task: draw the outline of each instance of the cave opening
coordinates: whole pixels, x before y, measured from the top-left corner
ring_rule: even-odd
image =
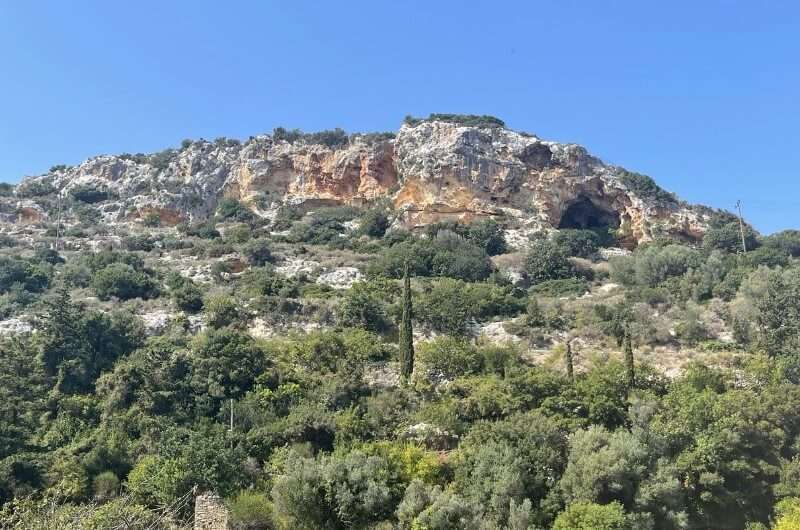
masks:
[[[607,210],[598,206],[587,197],[581,196],[570,204],[563,213],[560,220],[558,229],[598,229],[619,228],[620,224],[620,217],[618,213],[612,210]]]

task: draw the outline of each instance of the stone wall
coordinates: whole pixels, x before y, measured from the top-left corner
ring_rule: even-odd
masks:
[[[218,495],[211,493],[205,493],[197,496],[195,500],[194,523],[194,530],[229,530],[228,510]]]

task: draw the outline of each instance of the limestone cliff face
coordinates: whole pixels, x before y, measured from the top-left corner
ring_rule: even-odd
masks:
[[[353,135],[346,144],[334,147],[298,140],[292,143],[265,135],[254,137],[244,143],[196,141],[177,150],[150,155],[97,156],[75,167],[58,169],[42,176],[26,178],[17,189],[18,196],[37,186],[67,194],[83,186],[107,191],[109,199],[97,204],[108,222],[130,221],[155,211],[166,223],[202,219],[211,214],[223,196],[239,198],[260,214],[285,202],[318,204],[364,204],[387,196],[403,214],[400,221],[411,228],[444,219],[469,220],[486,217],[502,217],[534,230],[607,224],[619,226],[632,246],[662,233],[692,239],[702,236],[706,220],[701,212],[679,202],[649,199],[626,187],[621,168],[606,165],[578,145],[551,142],[499,127],[474,127],[439,121],[425,121],[402,127],[394,139]]]
[[[583,227],[594,223],[618,225],[632,244],[648,240],[662,233],[689,239],[701,238],[707,221],[700,212],[676,201],[650,200],[627,188],[620,177],[625,173],[623,169],[606,165],[578,145],[556,143],[501,128],[474,128],[439,122],[424,122],[413,127],[403,126],[395,141],[396,163],[403,187],[394,197],[395,205],[407,210],[406,221],[411,224],[425,224],[446,216],[467,220],[477,217],[502,215],[514,217],[534,228]]]

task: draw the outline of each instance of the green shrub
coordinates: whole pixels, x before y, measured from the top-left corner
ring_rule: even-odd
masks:
[[[196,312],[203,308],[203,294],[201,290],[191,279],[184,277],[177,273],[173,273],[167,279],[167,284],[170,296],[177,307],[183,311],[192,312]]]
[[[482,358],[478,350],[467,341],[453,337],[441,336],[433,340],[419,345],[417,353],[418,359],[425,367],[429,377],[441,377],[450,379],[469,374],[478,373],[482,368]]]
[[[681,276],[691,269],[701,267],[704,257],[696,250],[679,244],[668,244],[663,246],[655,245],[650,245],[640,248],[631,256],[613,258],[610,262],[612,280],[627,286],[655,287],[670,278]]]
[[[531,244],[525,259],[525,270],[530,281],[535,284],[550,280],[554,280],[568,278],[576,275],[575,269],[568,259],[566,252],[554,242],[546,239],[536,239]]]
[[[168,168],[173,159],[177,156],[177,152],[173,149],[165,149],[165,150],[152,154],[146,157],[146,162],[158,170],[164,170]]]
[[[233,298],[223,295],[216,295],[206,299],[204,303],[204,309],[207,324],[213,328],[221,328],[238,322],[241,318],[241,310],[238,306]]]
[[[445,276],[470,281],[476,281],[486,279],[492,271],[492,265],[485,251],[476,245],[471,243],[461,236],[449,230],[439,230],[434,237],[423,239],[412,238],[395,244],[384,250],[379,257],[368,266],[370,274],[382,274],[395,278],[402,277],[405,263],[408,262],[411,274],[418,276]]]
[[[96,208],[84,203],[79,203],[72,207],[72,209],[80,222],[84,225],[96,225],[102,221],[102,213]]]
[[[737,220],[709,228],[703,237],[703,247],[708,250],[718,249],[728,252],[739,252],[742,248],[742,240],[739,222]],[[748,225],[744,225],[744,229],[745,243],[748,251],[756,249],[759,245],[756,232]]]
[[[487,283],[467,283],[457,279],[443,278],[431,282],[425,286],[424,292],[415,298],[415,317],[437,331],[454,335],[467,334],[469,321],[486,319],[496,316],[512,316],[524,309],[524,299],[519,297],[509,288]]]
[[[127,236],[123,239],[122,243],[126,250],[131,251],[141,251],[148,252],[155,248],[154,240],[147,234],[141,234],[137,235],[133,235]]]
[[[204,239],[214,239],[220,237],[220,232],[215,227],[214,223],[210,221],[191,225],[182,224],[178,226],[178,230],[184,233],[188,236],[198,237]]]
[[[770,247],[764,246],[748,252],[744,256],[746,262],[750,267],[755,268],[762,266],[771,268],[778,267],[783,267],[788,265],[790,260],[790,255],[782,248]]]
[[[92,281],[92,285],[98,297],[104,301],[114,297],[124,300],[135,298],[149,299],[158,295],[157,285],[151,276],[142,270],[137,270],[126,263],[114,263],[96,272]]]
[[[800,256],[800,230],[785,230],[771,235],[764,238],[763,243],[766,247],[779,249],[792,257],[796,257]]]
[[[383,237],[390,225],[390,221],[384,212],[379,209],[373,208],[364,213],[360,220],[359,233],[365,235],[372,237],[379,238]]]
[[[670,203],[677,203],[675,195],[662,189],[650,176],[624,170],[620,170],[619,179],[623,184],[637,195],[643,198],[659,202]]]
[[[217,204],[216,214],[219,218],[227,221],[248,222],[252,221],[254,219],[254,215],[250,210],[250,209],[237,199],[229,198],[224,198]]]
[[[597,232],[591,230],[569,229],[560,229],[553,236],[553,241],[557,246],[561,247],[568,256],[572,256],[588,258],[595,254],[601,245],[601,239]]]
[[[632,530],[626,518],[622,505],[617,502],[603,505],[585,502],[576,502],[568,506],[556,519],[553,526],[553,530]]]
[[[413,126],[426,121],[439,121],[453,123],[459,125],[474,127],[491,128],[505,128],[505,122],[495,117],[487,115],[453,114],[432,113],[426,118],[415,118],[409,115],[404,118],[404,123]]]
[[[250,264],[254,266],[260,267],[272,262],[274,260],[269,242],[264,239],[253,239],[243,247],[243,254]]]
[[[531,293],[540,296],[554,297],[577,296],[582,295],[588,291],[588,284],[583,278],[566,278],[562,279],[548,280],[535,285],[530,289]]]
[[[357,282],[346,292],[338,309],[338,320],[342,325],[361,327],[367,330],[379,333],[385,332],[393,328],[393,323],[389,315],[389,305],[391,301],[397,294],[397,286],[392,283],[377,281]]]
[[[286,141],[290,143],[294,143],[300,140],[310,144],[322,144],[334,149],[346,145],[349,141],[349,137],[345,131],[339,128],[311,133],[304,133],[299,129],[288,130],[282,127],[278,127],[273,130],[273,139],[277,141]]]
[[[234,530],[268,530],[274,528],[273,513],[272,503],[267,495],[253,491],[242,490],[236,496],[229,504],[232,525]]]
[[[234,244],[239,244],[247,242],[250,238],[252,234],[251,228],[245,224],[241,224],[230,227],[225,230],[224,237],[225,241]]]
[[[92,485],[93,497],[97,500],[104,501],[116,496],[119,490],[120,482],[115,473],[111,471],[104,471],[93,478]]]
[[[49,286],[52,273],[52,268],[49,263],[38,261],[30,261],[13,257],[0,256],[0,294],[7,292],[17,285],[29,292],[40,292],[44,290]]]

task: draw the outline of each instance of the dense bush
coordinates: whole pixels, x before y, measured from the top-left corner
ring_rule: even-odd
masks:
[[[192,280],[177,273],[173,273],[167,279],[166,283],[169,289],[169,294],[176,306],[183,311],[192,312],[196,312],[203,308],[203,292]]]
[[[507,248],[502,229],[493,219],[489,219],[467,224],[459,223],[454,221],[450,222],[443,222],[431,224],[425,228],[425,232],[429,238],[434,238],[441,232],[452,232],[463,238],[467,241],[481,248],[490,256],[501,254],[506,252]]]
[[[454,279],[444,278],[425,284],[423,293],[415,298],[415,317],[433,329],[442,332],[454,335],[462,335],[467,333],[471,320],[483,320],[497,316],[514,316],[525,307],[525,300],[509,288],[487,283],[469,283]]]
[[[778,249],[791,256],[796,257],[800,256],[800,230],[785,230],[771,235],[763,239],[763,243],[766,247]]]
[[[505,122],[496,117],[485,115],[455,114],[443,114],[432,113],[426,118],[415,118],[409,115],[404,118],[404,123],[414,126],[425,121],[441,121],[466,126],[476,127],[505,128]]]
[[[532,294],[541,296],[556,297],[571,296],[581,295],[587,292],[589,287],[586,281],[581,278],[564,278],[566,279],[547,280],[533,286],[530,290]]]
[[[321,144],[335,149],[347,145],[349,141],[349,137],[345,131],[340,128],[336,128],[332,130],[327,130],[311,133],[304,133],[298,129],[288,130],[282,127],[278,127],[273,130],[273,139],[277,141],[285,141],[292,143],[299,141],[303,141],[310,144]]]
[[[51,267],[47,260],[26,260],[12,257],[0,256],[0,294],[7,292],[17,285],[26,290],[32,292],[40,292],[49,286],[52,274]]]
[[[525,259],[525,271],[530,281],[535,284],[551,280],[565,279],[576,275],[574,267],[570,262],[564,248],[558,246],[555,242],[545,239],[536,239],[531,244]]]
[[[338,310],[338,319],[342,325],[361,328],[380,333],[388,331],[395,325],[390,315],[390,305],[393,299],[399,293],[396,285],[387,282],[375,281],[368,282],[357,282],[348,290],[343,299]]]
[[[737,221],[732,221],[722,224],[714,225],[704,234],[703,241],[703,247],[709,250],[717,249],[729,252],[740,252],[742,249],[742,239],[739,222]],[[749,225],[745,225],[744,229],[745,243],[747,250],[754,250],[759,244],[756,232]]]
[[[138,270],[125,263],[113,263],[97,271],[93,278],[92,285],[98,297],[103,300],[115,297],[124,300],[135,298],[149,299],[158,295],[158,289],[155,281],[145,270]]]
[[[566,229],[560,229],[553,236],[553,242],[563,250],[569,256],[588,258],[595,254],[601,245],[601,238],[598,233],[592,230]]]
[[[268,241],[264,239],[254,239],[243,246],[243,254],[251,265],[256,266],[262,266],[273,261],[273,258],[270,245]]]
[[[223,198],[217,206],[216,214],[220,219],[228,221],[249,222],[254,219],[254,214],[241,201],[231,198]]]
[[[611,276],[613,280],[624,285],[647,287],[655,287],[670,278],[683,275],[690,269],[699,267],[702,263],[703,258],[699,251],[677,244],[669,244],[664,246],[651,245],[640,248],[631,256],[615,258],[611,260]]]
[[[372,237],[378,238],[383,237],[390,225],[390,222],[386,214],[380,209],[373,208],[373,209],[368,210],[360,217],[359,233]]]
[[[412,274],[420,276],[446,276],[471,281],[483,280],[490,275],[492,267],[485,250],[468,241],[463,237],[448,230],[440,230],[434,237],[422,239],[409,239],[393,245],[383,251],[379,258],[370,264],[369,271],[373,274],[383,274],[389,277],[398,278],[402,276],[405,264],[407,261]]]
[[[620,181],[628,188],[637,195],[643,198],[660,202],[671,203],[677,202],[675,195],[664,190],[649,176],[624,170],[621,170],[619,176]]]
[[[183,224],[178,226],[178,230],[189,236],[198,237],[204,239],[214,239],[220,237],[220,233],[216,228],[214,223],[210,221],[207,222],[190,225]]]

